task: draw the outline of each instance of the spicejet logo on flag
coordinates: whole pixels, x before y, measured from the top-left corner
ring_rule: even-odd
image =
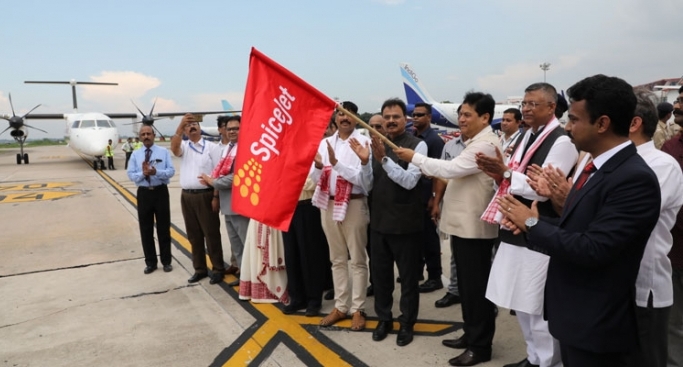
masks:
[[[232,195],[232,208],[236,212],[270,226],[284,231],[288,230],[297,202],[320,142],[336,103],[286,69],[252,47],[238,144],[240,148],[236,155]]]

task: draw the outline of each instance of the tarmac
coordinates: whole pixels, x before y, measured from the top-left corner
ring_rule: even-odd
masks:
[[[0,149],[0,291],[0,367],[53,366],[448,366],[448,361],[462,352],[441,346],[441,340],[462,336],[462,322],[460,305],[435,309],[434,302],[445,294],[445,289],[420,295],[420,310],[414,342],[403,348],[395,344],[395,331],[380,343],[372,341],[371,334],[377,322],[372,297],[367,299],[368,328],[362,332],[350,331],[350,319],[328,328],[318,327],[320,317],[306,317],[302,314],[284,315],[280,304],[258,304],[239,300],[237,288],[226,286],[235,277],[227,275],[223,284],[209,285],[208,278],[196,284],[186,283],[193,270],[180,207],[179,160],[174,158],[176,173],[170,185],[174,270],[168,274],[160,270],[143,275],[144,263],[138,228],[134,185],[127,179],[122,152],[117,152],[114,171],[95,171],[84,158],[65,146],[29,147],[24,149],[31,156],[29,165],[16,165],[16,149]],[[526,355],[526,348],[516,318],[501,308],[497,318],[492,360],[478,366],[491,367],[521,361]],[[444,241],[442,257],[446,286],[450,259],[450,247]],[[230,248],[224,226],[222,230],[225,260],[230,257]],[[400,290],[395,288],[393,314],[397,317]],[[323,301],[322,315],[332,311],[334,301]]]

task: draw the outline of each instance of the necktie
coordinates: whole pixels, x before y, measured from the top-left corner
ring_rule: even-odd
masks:
[[[145,152],[145,163],[148,164],[149,164],[152,152],[151,149],[147,148]],[[145,180],[149,183],[151,182],[151,178],[149,176],[145,176]]]
[[[581,189],[584,185],[592,173],[594,173],[597,169],[592,161],[591,162],[587,164],[584,168],[575,185],[575,191],[577,191]]]

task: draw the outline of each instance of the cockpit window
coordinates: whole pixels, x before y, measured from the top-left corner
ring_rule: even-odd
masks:
[[[113,120],[108,120],[111,126],[112,127],[116,127],[116,126]]]
[[[97,120],[97,125],[98,127],[102,127],[109,128],[110,126],[109,121],[107,120]]]
[[[74,121],[71,127],[74,128],[78,128],[80,123],[80,120],[76,121]]]
[[[81,123],[80,127],[83,128],[88,128],[95,127],[95,121],[93,120],[83,120]]]

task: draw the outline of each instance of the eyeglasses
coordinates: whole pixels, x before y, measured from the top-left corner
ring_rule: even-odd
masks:
[[[522,108],[528,108],[532,110],[541,105],[544,103],[546,103],[550,104],[553,102],[542,102],[540,103],[532,101],[528,102],[524,101],[523,100],[520,104]]]
[[[425,113],[413,113],[412,116],[414,118],[418,118],[428,115]]]
[[[676,103],[683,104],[683,98],[680,98],[680,97],[676,99],[675,100],[674,102]]]
[[[239,127],[234,127],[230,128],[226,128],[226,131],[231,132],[239,131]]]
[[[376,130],[382,129],[382,125],[371,125],[369,126]]]

